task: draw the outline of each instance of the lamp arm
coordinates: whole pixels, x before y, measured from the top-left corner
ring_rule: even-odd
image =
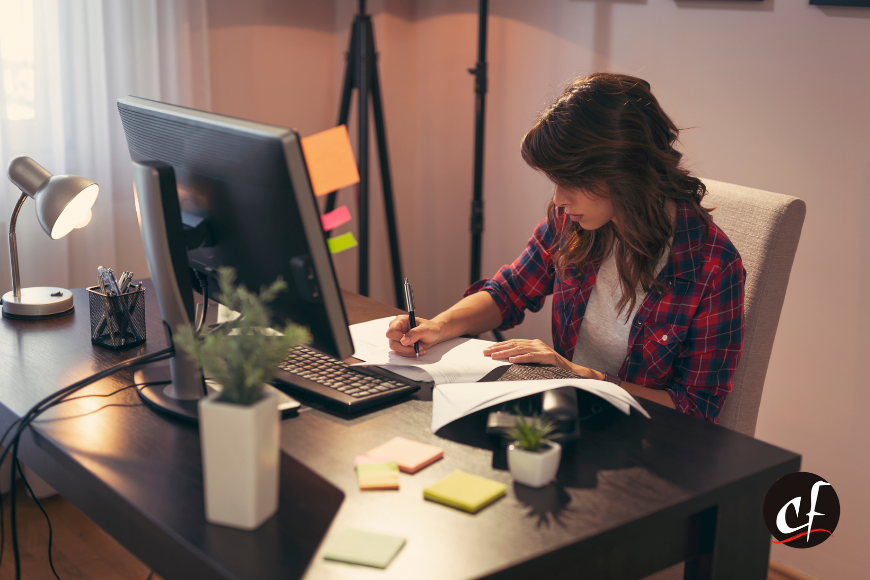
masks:
[[[10,258],[11,270],[13,286],[13,296],[16,298],[21,298],[21,293],[17,246],[15,229],[18,215],[24,201],[27,199],[28,195],[23,191],[15,206],[9,224],[9,230],[8,234]]]

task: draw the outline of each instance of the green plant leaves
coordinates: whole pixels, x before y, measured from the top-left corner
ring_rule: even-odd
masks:
[[[504,435],[515,442],[513,443],[524,450],[535,452],[540,450],[550,443],[549,435],[555,430],[556,426],[550,419],[536,414],[529,418],[526,417],[517,406],[515,410],[517,417],[514,427],[508,430]]]
[[[262,385],[271,378],[274,368],[286,357],[289,350],[298,345],[309,343],[311,339],[308,329],[291,323],[276,334],[269,328],[271,315],[266,305],[274,300],[280,292],[287,288],[286,282],[280,277],[268,287],[262,287],[257,295],[240,286],[235,286],[236,274],[232,268],[222,267],[218,272],[220,291],[217,299],[229,309],[241,313],[237,319],[223,324],[221,328],[202,337],[197,336],[190,324],[177,328],[173,341],[192,359],[205,369],[210,377],[222,385],[220,401],[244,405],[252,404],[262,396]]]

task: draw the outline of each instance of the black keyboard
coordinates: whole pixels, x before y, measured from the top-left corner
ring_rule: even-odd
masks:
[[[421,384],[376,367],[352,367],[347,363],[303,346],[298,346],[291,350],[286,359],[280,364],[272,376],[292,389],[303,394],[312,395],[328,406],[350,414],[412,393],[420,389]]]

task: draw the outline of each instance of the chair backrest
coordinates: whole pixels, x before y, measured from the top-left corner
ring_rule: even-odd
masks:
[[[754,437],[764,382],[793,262],[806,212],[806,204],[798,198],[712,180],[703,179],[709,193],[704,200],[704,206],[718,208],[711,214],[714,221],[728,236],[741,255],[746,273],[744,300],[745,333],[743,350],[733,383],[733,390],[726,400],[719,418],[720,425]]]

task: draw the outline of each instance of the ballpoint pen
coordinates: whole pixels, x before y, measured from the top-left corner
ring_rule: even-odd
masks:
[[[406,306],[409,317],[410,329],[416,328],[414,298],[412,288],[406,277],[404,280],[404,290]],[[419,357],[419,347],[418,342],[414,342],[414,349],[417,357]]]
[[[105,283],[107,290],[111,291],[116,295],[120,294],[120,291],[112,269],[107,269],[99,265],[98,271]]]

